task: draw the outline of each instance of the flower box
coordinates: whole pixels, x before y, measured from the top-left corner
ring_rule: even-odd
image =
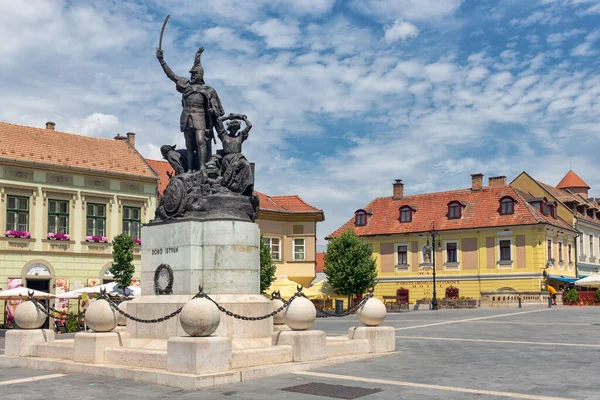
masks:
[[[107,243],[107,238],[103,236],[98,236],[94,235],[92,236],[86,236],[86,241],[88,242],[92,242]]]
[[[31,236],[31,234],[30,233],[26,231],[12,230],[8,230],[4,232],[6,237],[26,238],[30,238]]]
[[[66,241],[70,240],[70,235],[61,233],[54,233],[50,232],[47,234],[47,238],[51,240],[61,240]]]
[[[134,238],[133,240],[136,245],[141,245],[141,243],[142,243],[140,238]]]

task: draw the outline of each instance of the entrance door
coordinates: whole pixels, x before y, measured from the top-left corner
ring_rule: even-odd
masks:
[[[26,279],[26,283],[25,286],[30,289],[41,291],[46,293],[50,293],[50,279]],[[49,329],[49,318],[47,318],[42,326],[45,329]],[[39,300],[44,304],[47,309],[49,305],[49,300]]]

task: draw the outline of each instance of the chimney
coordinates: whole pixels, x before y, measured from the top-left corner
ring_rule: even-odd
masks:
[[[132,132],[127,132],[127,141],[131,146],[131,147],[135,148],[135,136],[136,134]]]
[[[49,121],[47,122],[46,123],[46,129],[55,131],[55,126],[56,126],[55,122]]]
[[[401,179],[396,179],[393,185],[393,197],[392,195],[393,200],[398,200],[402,198],[403,196],[403,190],[404,184],[403,184]]]
[[[506,176],[497,176],[495,177],[490,177],[488,183],[489,187],[493,187],[506,186]]]
[[[477,173],[471,175],[472,181],[472,188],[471,186],[472,191],[478,191],[482,190],[483,186],[483,174],[479,173]]]

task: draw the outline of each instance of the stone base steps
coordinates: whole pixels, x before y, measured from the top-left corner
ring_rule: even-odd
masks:
[[[74,356],[74,339],[65,339],[65,340],[46,342],[48,343],[35,343],[32,345],[33,349],[33,356],[36,357],[52,358],[63,359],[68,359],[72,360]]]
[[[327,358],[334,357],[358,355],[369,353],[369,343],[368,339],[350,339],[346,336],[326,337],[326,350]]]
[[[234,350],[232,353],[232,368],[243,368],[273,364],[287,363],[293,361],[292,352],[292,346],[283,345],[281,346],[277,346],[261,348],[256,348],[241,350]]]
[[[163,350],[142,348],[122,347],[107,347],[104,354],[106,364],[126,365],[128,366],[137,367],[166,370],[167,366],[167,351]]]

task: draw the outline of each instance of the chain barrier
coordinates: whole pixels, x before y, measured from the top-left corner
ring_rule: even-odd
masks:
[[[318,312],[317,314],[317,318],[341,317],[343,317],[354,314],[357,310],[361,308],[369,299],[373,297],[373,289],[369,289],[368,293],[366,294],[364,298],[354,305],[345,310],[340,313],[330,312],[320,308],[315,305]]]
[[[28,300],[32,301],[36,307],[36,308],[49,317],[58,320],[64,320],[84,318],[85,312],[81,312],[77,314],[69,314],[55,309],[55,308],[48,305],[47,307],[38,300],[33,298],[33,292],[29,291],[28,294],[29,297]]]
[[[102,299],[106,300],[112,309],[122,315],[126,318],[131,320],[135,322],[144,323],[158,323],[163,322],[172,318],[178,315],[182,311],[183,307],[179,308],[173,312],[163,317],[151,319],[142,319],[131,315],[119,308],[119,305],[113,302],[107,294],[105,289],[101,289],[100,296]],[[200,293],[198,293],[192,298],[198,298]]]

